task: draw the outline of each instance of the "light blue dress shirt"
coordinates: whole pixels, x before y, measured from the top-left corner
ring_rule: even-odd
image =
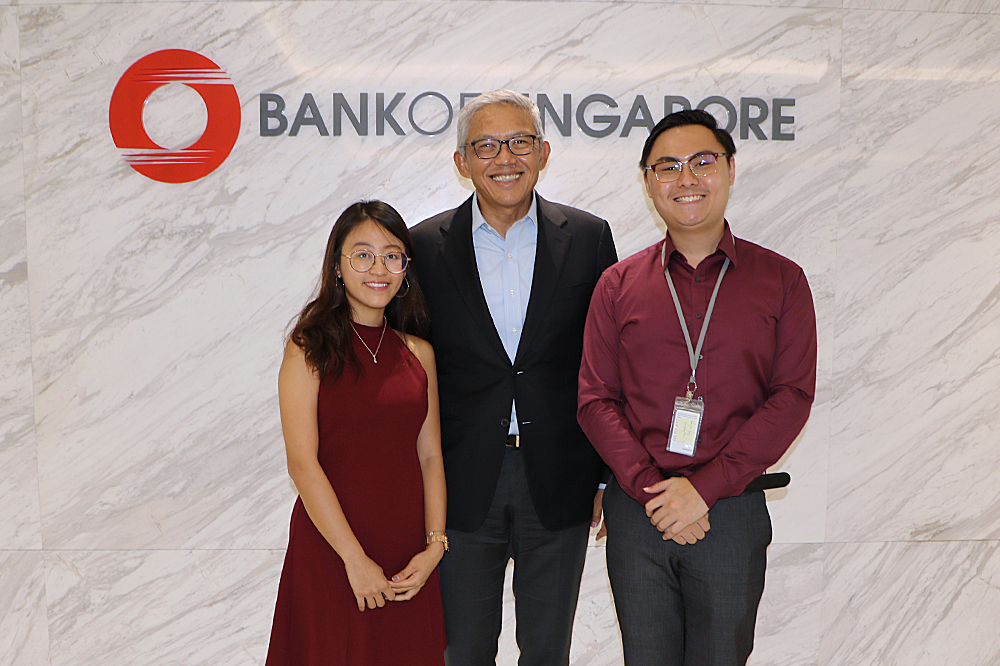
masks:
[[[492,319],[511,362],[515,359],[530,295],[537,243],[537,199],[532,194],[532,203],[527,215],[513,224],[504,238],[488,224],[479,209],[477,197],[474,193],[472,228],[473,243],[480,280]],[[509,434],[519,434],[516,414],[516,404],[512,404]]]

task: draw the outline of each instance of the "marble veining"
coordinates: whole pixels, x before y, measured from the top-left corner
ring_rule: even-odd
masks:
[[[841,219],[837,244],[839,261],[835,345],[835,394],[831,442],[836,442],[839,464],[831,466],[827,538],[834,540],[995,539],[1000,525],[1000,493],[993,482],[999,463],[993,454],[998,417],[992,397],[1000,380],[998,298],[1000,289],[992,259],[1000,243],[997,206],[985,193],[997,191],[996,150],[1000,115],[994,105],[980,103],[1000,93],[987,62],[1000,63],[997,47],[987,36],[1000,27],[996,18],[883,14],[875,17],[883,41],[864,40],[872,15],[858,12],[845,17],[845,89],[843,96]],[[947,72],[980,62],[982,81],[952,81]],[[954,46],[936,49],[933,59],[913,46],[924,41]],[[919,79],[894,77],[895,72],[930,71],[940,74]],[[893,100],[876,114],[864,113],[877,100]]]
[[[21,140],[19,41],[15,8],[0,7],[0,145],[0,217],[0,322],[3,332],[0,342],[0,481],[0,549],[36,549],[42,547],[35,440],[30,339],[28,271]]]
[[[45,589],[44,554],[37,550],[0,550],[0,663],[16,666],[33,666],[48,665],[49,635]]]
[[[144,664],[244,664],[263,663],[283,552],[263,550],[223,551],[56,551],[46,556],[51,666],[69,666],[80,663],[81,655],[87,655],[87,662],[123,666],[136,663],[136,655],[141,655]]]
[[[748,666],[810,666],[826,663],[818,659],[819,640],[822,635],[821,608],[823,597],[824,563],[823,546],[819,544],[794,544],[784,545],[772,544],[768,552],[768,569],[764,592],[759,610],[753,651]]]
[[[848,9],[887,10],[925,12],[938,15],[945,13],[996,14],[1000,14],[1000,7],[991,0],[843,0],[843,8]]]
[[[825,574],[822,608],[823,632],[819,663],[835,666],[908,666],[914,664],[972,665],[987,666],[1000,660],[1000,638],[995,630],[997,611],[1000,606],[1000,561],[997,541],[983,542],[847,544],[824,545]]]

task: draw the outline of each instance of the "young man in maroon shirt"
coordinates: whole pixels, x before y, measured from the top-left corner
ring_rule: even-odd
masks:
[[[771,526],[762,491],[746,487],[779,459],[806,424],[814,396],[816,367],[815,312],[803,270],[781,255],[733,236],[724,215],[735,173],[735,146],[730,135],[705,111],[681,111],[665,117],[651,132],[641,155],[646,191],[667,227],[667,238],[606,270],[596,287],[586,323],[580,379],[578,419],[585,433],[617,477],[603,498],[608,533],[607,560],[627,666],[743,666],[752,650],[754,625],[762,591]]]

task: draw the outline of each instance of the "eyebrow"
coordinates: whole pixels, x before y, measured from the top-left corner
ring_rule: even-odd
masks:
[[[357,241],[352,247],[356,248],[360,246],[367,247],[375,249],[376,246],[366,242],[362,241]],[[406,249],[402,246],[394,243],[390,243],[382,246],[384,248],[393,248],[402,250]]]
[[[702,150],[690,155],[685,158],[681,158],[670,156],[665,156],[657,159],[654,163],[655,164],[666,162],[679,162],[685,160],[689,160],[697,156],[705,154],[715,153],[717,151],[711,150]],[[718,153],[721,156],[725,153]]]
[[[512,139],[518,137],[526,136],[537,137],[533,130],[529,131],[517,131],[509,136],[507,139],[502,139],[498,136],[491,135],[487,135],[470,141],[470,143],[477,141],[488,140],[486,139],[495,140],[507,140]]]

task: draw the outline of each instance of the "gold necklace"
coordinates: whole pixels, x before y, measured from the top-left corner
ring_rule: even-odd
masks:
[[[374,364],[377,364],[377,353],[379,352],[384,336],[385,331],[387,327],[387,321],[385,317],[383,317],[383,327],[379,342],[374,353],[359,334],[352,321],[350,322],[353,330],[357,335],[359,339],[365,347],[368,352],[372,355]]]

